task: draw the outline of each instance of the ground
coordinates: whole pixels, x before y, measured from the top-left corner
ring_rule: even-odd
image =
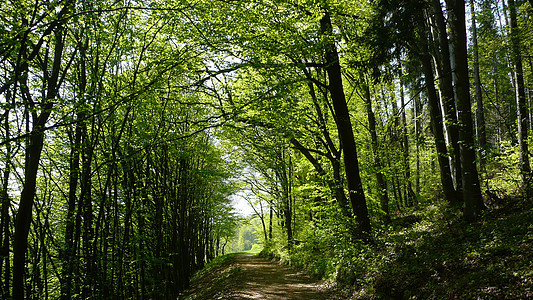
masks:
[[[269,260],[249,254],[233,254],[217,258],[195,276],[191,288],[179,299],[379,299],[533,299],[533,201],[514,198],[509,198],[497,206],[489,207],[477,221],[469,223],[463,221],[460,208],[444,206],[425,206],[422,214],[416,211],[409,215],[396,217],[388,228],[383,229],[372,245],[342,244],[346,254],[339,259],[333,247],[322,246],[298,250],[309,255],[299,263],[295,254],[290,261],[293,265],[302,265],[306,270],[315,272],[317,277],[333,278],[342,294],[336,290],[327,289],[325,285],[307,274],[273,260]],[[335,266],[334,274],[325,272],[321,266]]]
[[[334,299],[335,292],[329,289],[323,284],[302,271],[283,265],[276,261],[269,260],[250,253],[240,253],[228,257],[209,270],[205,270],[191,282],[191,288],[184,293],[179,299],[296,299]]]

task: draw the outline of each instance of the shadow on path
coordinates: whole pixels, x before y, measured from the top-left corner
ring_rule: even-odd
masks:
[[[232,258],[231,264],[226,268],[220,272],[221,276],[218,276],[218,280],[223,282],[209,282],[198,283],[204,287],[195,286],[197,283],[193,282],[192,287],[194,291],[186,299],[296,299],[333,299],[333,292],[325,288],[320,282],[303,272],[251,254],[239,254]],[[209,286],[210,288],[217,286],[218,291],[215,293],[206,293],[205,290]]]

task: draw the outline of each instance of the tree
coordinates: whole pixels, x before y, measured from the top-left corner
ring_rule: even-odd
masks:
[[[371,137],[371,141],[372,149],[376,171],[376,179],[378,186],[378,193],[380,197],[381,204],[381,208],[385,214],[385,222],[390,223],[389,197],[388,196],[387,186],[384,175],[382,170],[383,166],[380,156],[381,156],[380,150],[379,143],[376,131],[376,122],[374,113],[372,107],[370,89],[367,82],[362,84],[362,89],[364,94],[363,99],[366,108],[369,127]]]
[[[517,107],[518,137],[520,157],[520,168],[522,185],[525,190],[529,190],[529,184],[531,169],[529,160],[528,139],[528,124],[527,102],[525,94],[522,60],[520,52],[520,34],[517,22],[517,8],[514,0],[509,0],[510,29],[511,51],[512,62],[514,70],[513,71],[515,83],[515,92]]]
[[[436,69],[438,76],[440,94],[442,102],[442,107],[444,112],[446,129],[451,147],[451,165],[455,176],[456,190],[457,194],[462,192],[462,169],[460,159],[459,132],[458,125],[456,103],[453,84],[452,59],[450,55],[450,47],[447,32],[446,24],[440,1],[436,0],[432,0],[432,8],[434,20],[429,20],[434,22],[436,29],[434,35],[437,35],[434,47],[432,52],[436,62]],[[451,203],[455,204],[461,200],[459,195],[453,198]]]
[[[457,101],[459,128],[459,135],[461,151],[462,180],[463,184],[463,200],[465,204],[464,216],[468,221],[478,217],[484,206],[481,195],[481,191],[476,164],[476,156],[471,109],[468,70],[467,49],[465,15],[465,4],[464,0],[446,0],[449,13],[453,50],[452,55],[454,59],[455,67],[455,93]]]
[[[15,219],[15,228],[13,246],[14,255],[13,262],[13,299],[24,299],[24,278],[28,238],[32,216],[33,205],[34,201],[37,182],[37,174],[45,135],[44,130],[52,109],[60,87],[61,65],[63,61],[64,38],[64,20],[62,16],[68,13],[72,5],[72,1],[67,1],[52,23],[56,23],[55,27],[50,30],[54,32],[53,45],[47,45],[53,48],[53,57],[51,69],[51,73],[48,75],[48,66],[44,66],[43,72],[46,79],[46,89],[42,96],[42,102],[36,103],[31,94],[28,81],[29,73],[28,61],[22,61],[20,66],[16,66],[21,70],[20,87],[28,109],[33,109],[40,106],[39,114],[37,111],[32,112],[32,128],[29,134],[29,139],[26,150],[26,157],[24,181],[17,212]],[[27,57],[32,55],[27,53],[27,41],[23,40],[20,45],[20,53],[21,57]],[[23,20],[24,23],[29,21]]]
[[[336,115],[336,120],[339,138],[343,147],[343,156],[348,190],[353,212],[357,219],[362,236],[364,240],[370,239],[371,226],[359,171],[359,164],[352,126],[343,87],[341,71],[338,53],[334,42],[331,38],[333,34],[333,30],[331,20],[329,13],[326,8],[320,22],[320,29],[325,39],[325,57],[326,69],[328,76],[328,89],[331,95],[332,104]]]
[[[480,169],[483,170],[485,166],[484,166],[487,144],[484,107],[482,93],[479,65],[479,50],[477,32],[476,17],[474,1],[470,0],[469,2],[470,6],[470,10],[472,17],[472,40],[473,44],[472,48],[473,54],[475,95],[476,103],[476,134],[479,148],[478,152],[479,152]]]

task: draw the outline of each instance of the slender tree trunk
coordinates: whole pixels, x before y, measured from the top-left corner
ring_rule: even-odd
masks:
[[[414,121],[413,119],[414,124],[414,128],[415,150],[416,166],[415,173],[416,171],[415,177],[416,181],[415,182],[415,191],[416,195],[420,195],[420,119],[420,113],[421,107],[419,97],[415,95],[414,100],[413,111]]]
[[[333,106],[336,116],[337,129],[344,153],[344,161],[345,173],[353,212],[356,217],[363,240],[370,240],[371,226],[365,197],[360,176],[357,153],[350,116],[344,92],[338,53],[334,41],[329,40],[325,46],[326,71],[328,75],[329,83],[328,87],[330,92]],[[320,22],[322,34],[329,39],[332,37],[333,30],[329,13],[326,11]]]
[[[401,110],[402,136],[402,155],[403,153],[402,160],[405,178],[407,184],[406,189],[406,196],[409,206],[415,205],[417,195],[414,192],[412,188],[411,177],[411,173],[409,159],[409,142],[407,128],[406,110],[405,103],[405,97],[404,92],[403,83],[400,79],[400,103],[402,111]]]
[[[26,151],[26,159],[24,177],[24,182],[15,221],[15,229],[13,247],[14,256],[13,261],[13,300],[24,299],[24,277],[26,261],[26,254],[28,243],[28,236],[32,218],[32,214],[37,182],[37,174],[42,150],[44,142],[44,127],[51,113],[53,105],[53,101],[58,93],[58,84],[60,72],[60,67],[64,44],[63,35],[63,26],[58,26],[55,31],[55,42],[54,57],[51,75],[48,79],[45,99],[42,104],[42,111],[38,116],[33,112],[33,127],[29,136],[29,141]]]
[[[5,165],[2,176],[2,186],[0,192],[1,205],[0,232],[0,241],[1,245],[0,250],[0,298],[6,299],[10,298],[10,279],[11,275],[9,246],[10,248],[10,221],[11,217],[9,212],[10,208],[10,198],[8,192],[11,167],[11,160],[12,152],[10,143],[6,143],[6,148],[4,161]],[[4,123],[5,139],[10,140],[9,106],[8,105],[3,116]],[[8,94],[6,98],[7,103],[11,102],[10,92],[8,90]]]
[[[520,161],[520,171],[523,188],[529,193],[530,184],[529,182],[531,170],[528,154],[528,148],[527,103],[525,95],[525,87],[524,82],[522,60],[520,50],[520,34],[517,21],[517,8],[514,0],[508,0],[510,16],[511,42],[511,54],[514,68],[515,88],[516,88],[515,92],[517,107],[518,129],[518,137]]]
[[[464,215],[465,219],[471,220],[477,217],[480,213],[484,206],[482,200],[478,174],[476,164],[476,156],[470,98],[467,53],[467,44],[465,18],[465,4],[464,0],[446,0],[452,32],[453,55],[455,63],[455,69],[454,73],[456,78],[455,91],[457,100],[459,127],[459,134],[461,154],[463,189],[463,200],[465,204]]]
[[[480,77],[479,64],[479,51],[477,35],[476,16],[474,4],[474,0],[469,0],[472,19],[472,37],[473,47],[474,73],[475,97],[477,106],[476,111],[476,134],[478,142],[478,152],[480,164],[480,169],[483,170],[485,166],[485,153],[487,149],[486,127],[485,124],[484,107],[482,95],[482,90]]]
[[[81,52],[79,64],[79,76],[78,80],[79,90],[79,96],[80,100],[79,105],[81,109],[77,116],[77,121],[75,127],[72,146],[70,155],[69,168],[69,191],[67,203],[67,213],[65,229],[65,237],[64,254],[62,264],[62,274],[61,299],[71,299],[72,291],[72,275],[74,267],[75,254],[74,237],[75,212],[77,196],[76,197],[80,170],[80,165],[81,141],[86,125],[83,124],[86,114],[83,107],[86,105],[85,97],[87,82],[86,58],[85,53],[87,46],[87,42],[80,42],[78,46]]]
[[[400,132],[400,122],[401,118],[398,110],[397,101],[394,97],[392,97],[390,103],[392,107],[392,116],[387,116],[388,118],[393,120],[393,128],[395,129],[389,131],[389,137],[393,147],[401,152],[403,151],[403,147]],[[398,169],[402,165],[395,164],[391,166],[390,159],[388,164],[391,171],[391,176],[389,177],[391,180],[394,194],[396,199],[406,207],[410,206],[408,202],[404,181],[399,179],[399,174],[401,173]],[[382,109],[386,112],[389,104],[386,98],[384,96],[382,103],[384,106]],[[382,85],[382,95],[385,95],[384,87]],[[396,155],[392,155],[393,159],[397,159]],[[382,126],[384,124],[379,124]]]
[[[95,259],[93,251],[94,233],[93,223],[92,190],[92,182],[91,178],[92,168],[93,146],[86,129],[82,125],[82,171],[80,183],[80,199],[84,206],[78,208],[83,210],[83,234],[82,238],[83,242],[83,254],[85,262],[85,270],[84,283],[82,291],[83,298],[87,299],[94,294],[95,266]]]
[[[44,240],[45,240],[46,231],[50,230],[49,227],[49,219],[47,214],[46,216],[43,233],[42,232],[43,237],[42,244],[42,264],[44,283],[44,298],[45,300],[49,299],[49,289],[48,284],[49,280],[48,271],[48,263],[47,259],[48,253],[47,246]]]
[[[378,186],[378,192],[380,199],[381,208],[385,214],[385,222],[389,224],[390,220],[389,199],[387,187],[384,175],[382,171],[383,167],[379,151],[379,144],[376,129],[376,122],[374,114],[372,107],[370,89],[366,83],[362,85],[364,92],[364,101],[366,109],[369,126],[369,129],[371,137],[371,143],[374,161],[374,165],[376,169],[376,179]]]
[[[291,203],[291,173],[292,163],[290,153],[284,149],[282,149],[278,157],[279,157],[281,169],[277,170],[277,176],[281,183],[281,194],[284,220],[283,224],[286,231],[287,237],[287,246],[290,252],[292,250],[293,242],[292,214]]]
[[[40,126],[36,125],[30,136],[30,140],[28,148],[26,151],[27,157],[25,172],[25,180],[15,221],[15,229],[13,249],[14,253],[13,270],[13,300],[24,299],[24,278],[26,258],[26,254],[28,243],[28,236],[30,228],[33,206],[36,188],[37,173],[43,144],[44,134],[41,128],[45,125],[43,124]]]
[[[273,205],[271,204],[269,204],[269,222],[268,237],[268,241],[271,241],[273,236],[272,230],[273,224],[272,225],[273,219]]]
[[[259,206],[260,204],[260,214],[258,215],[260,219],[263,231],[265,242],[269,241],[268,240],[268,236],[266,224],[265,219],[265,215],[264,215],[262,202],[260,200]]]
[[[65,229],[65,245],[63,251],[62,274],[61,297],[63,300],[71,299],[72,287],[72,277],[74,266],[75,253],[74,250],[74,235],[75,211],[77,199],[76,194],[78,184],[79,170],[79,161],[81,138],[81,128],[80,123],[77,123],[74,135],[74,140],[72,146],[70,155],[69,178],[69,191],[67,203],[67,213]],[[82,115],[78,115],[78,121],[81,121]]]
[[[458,125],[457,112],[453,87],[453,75],[449,47],[450,47],[447,35],[446,24],[441,5],[440,0],[432,0],[434,14],[437,31],[440,52],[434,53],[440,63],[436,69],[439,76],[439,88],[441,93],[446,126],[451,149],[452,166],[454,171],[451,175],[455,175],[456,191],[462,193],[462,169],[460,161],[459,130]],[[460,197],[456,197],[456,201],[460,201]]]
[[[447,201],[452,204],[457,203],[457,194],[454,187],[449,164],[443,127],[443,122],[439,102],[434,83],[434,78],[432,65],[429,53],[421,56],[422,63],[424,71],[428,100],[430,112],[432,131],[435,137],[435,144],[439,166],[441,182],[444,194]]]
[[[333,181],[327,180],[331,190],[335,192],[336,198],[340,207],[341,211],[346,218],[353,218],[353,214],[350,212],[349,207],[348,200],[345,193],[343,181],[341,175],[341,151],[337,149],[331,137],[326,124],[327,121],[316,95],[313,83],[311,82],[308,84],[311,97],[317,114],[319,125],[319,129],[325,141],[325,145],[328,150],[328,158],[333,169]]]

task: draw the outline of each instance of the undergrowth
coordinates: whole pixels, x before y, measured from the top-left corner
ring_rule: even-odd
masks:
[[[221,299],[225,297],[224,293],[226,292],[227,286],[231,285],[235,280],[236,282],[240,270],[232,265],[233,257],[239,253],[232,253],[217,257],[208,263],[204,268],[199,271],[192,277],[191,281],[195,283],[196,288],[192,290],[188,290],[185,294],[179,296],[178,299],[184,299],[188,300],[197,299]]]
[[[338,225],[321,226],[316,224],[309,228],[305,242],[295,245],[291,252],[278,245],[267,245],[261,255],[281,257],[284,262],[305,268],[310,272],[337,285],[349,297],[360,299],[456,299],[512,299],[533,297],[533,206],[531,202],[508,199],[507,203],[501,207],[486,210],[478,221],[469,224],[462,220],[459,209],[440,204],[427,207],[397,216],[390,225],[380,227],[376,223],[374,243],[368,245],[352,240],[352,236]]]

